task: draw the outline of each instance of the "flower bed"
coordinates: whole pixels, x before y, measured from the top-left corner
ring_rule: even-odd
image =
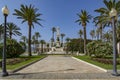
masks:
[[[111,59],[99,58],[90,58],[94,61],[95,61],[106,64],[113,64],[113,60]],[[120,61],[117,60],[117,64],[120,64]]]
[[[31,58],[14,58],[10,59],[7,59],[6,64],[8,65],[12,65],[25,61],[29,60]]]

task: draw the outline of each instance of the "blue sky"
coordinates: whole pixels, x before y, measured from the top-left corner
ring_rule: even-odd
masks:
[[[66,37],[73,38],[77,38],[79,37],[78,32],[81,29],[83,29],[81,25],[77,25],[79,24],[74,22],[79,18],[77,17],[79,16],[75,15],[81,11],[81,9],[85,9],[87,11],[93,16],[99,15],[94,12],[95,9],[105,6],[104,5],[102,1],[104,0],[0,0],[0,8],[1,8],[6,5],[8,6],[10,13],[8,17],[8,22],[12,22],[16,24],[17,26],[21,28],[21,30],[22,34],[28,36],[28,27],[27,23],[21,24],[21,22],[22,20],[17,19],[16,16],[11,15],[14,13],[14,9],[19,9],[21,4],[23,4],[27,5],[32,4],[37,8],[38,8],[40,13],[43,14],[40,18],[44,20],[39,22],[45,27],[41,27],[37,25],[36,24],[34,29],[32,29],[32,34],[34,34],[34,32],[40,32],[40,33],[42,37],[39,39],[43,39],[47,41],[48,42],[52,36],[52,32],[50,28],[59,26],[60,28],[60,32],[66,34],[65,39]],[[87,24],[87,38],[91,38],[89,34],[90,30],[95,29],[95,27],[91,19],[91,22]],[[0,24],[3,23],[4,19],[2,12],[0,12]],[[19,40],[21,38],[17,36],[16,35],[15,39]]]

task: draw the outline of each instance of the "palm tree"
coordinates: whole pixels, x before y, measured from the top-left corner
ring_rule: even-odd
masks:
[[[43,44],[45,44],[45,40],[40,40],[41,46],[41,53],[45,52],[43,50]]]
[[[61,36],[61,47],[63,47],[63,39],[65,35],[65,34],[62,33]]]
[[[41,19],[38,17],[42,15],[41,14],[36,12],[39,10],[36,8],[33,7],[35,6],[29,5],[30,6],[25,5],[21,5],[21,6],[20,10],[15,9],[15,13],[12,15],[16,15],[18,19],[23,19],[22,23],[27,22],[29,27],[27,28],[29,28],[28,31],[28,52],[29,56],[33,55],[31,53],[31,28],[34,27],[34,23],[39,25],[42,26],[39,22]]]
[[[95,30],[91,30],[90,34],[92,38],[92,41],[95,36]]]
[[[79,18],[79,19],[75,21],[79,23],[79,25],[82,24],[83,28],[84,32],[83,30],[84,34],[84,52],[86,55],[86,38],[87,40],[86,33],[86,26],[88,22],[89,24],[89,20],[92,18],[91,15],[89,15],[87,11],[83,10],[81,10],[81,13],[77,14]]]
[[[70,38],[67,37],[66,40],[67,44],[70,40]]]
[[[104,33],[103,37],[105,41],[110,42],[112,39],[112,34],[111,33],[107,31],[108,32]]]
[[[117,17],[119,16],[120,16],[120,8],[119,4],[120,6],[120,1],[112,0],[107,1],[109,0],[107,0],[102,1],[104,2],[105,5],[106,6],[95,10],[95,12],[101,13],[100,14],[100,16],[95,17],[95,19],[97,22],[97,24],[101,23],[103,26],[107,26],[111,24],[111,18],[109,14],[113,7],[117,12],[118,14],[118,16],[117,15],[116,20],[118,20],[118,18]],[[116,22],[117,22],[117,21],[116,21]]]
[[[27,37],[25,36],[21,36],[21,40],[25,43],[27,42]]]
[[[21,38],[22,42],[20,42],[24,45],[24,49],[26,49],[27,45],[26,47],[27,40],[26,36],[21,36]]]
[[[109,15],[110,11],[114,8],[117,12],[117,15],[115,21],[116,19],[115,23],[115,25],[117,21],[118,23],[118,18],[120,15],[120,5],[119,7],[120,3],[120,0],[104,0],[103,2],[105,5],[105,7],[101,7],[101,8],[95,10],[95,12],[100,13],[100,15],[96,17],[95,18],[95,19],[97,23],[98,24],[102,24],[102,26],[103,28],[107,26],[111,25],[112,21],[111,20],[110,13]],[[115,34],[116,34],[116,33],[115,32]]]
[[[0,41],[1,41],[3,33],[3,25],[0,25]]]
[[[7,23],[6,27],[7,25],[7,31],[6,29],[7,35],[8,35],[10,39],[12,39],[12,35],[14,35],[17,36],[15,35],[21,36],[23,34],[21,33],[20,32],[21,29],[18,27],[16,27],[18,26],[13,23]]]
[[[38,43],[38,38],[41,37],[40,33],[39,32],[35,32],[35,39],[36,37],[35,47],[36,53],[37,51],[37,47],[39,46]]]
[[[71,39],[67,37],[65,40],[66,40],[66,54],[68,54],[68,43],[70,40]]]
[[[94,19],[95,25],[97,26],[97,30],[101,40],[103,39],[103,29],[104,29],[106,25],[102,25],[105,23],[99,23],[95,22],[95,17]],[[96,20],[97,22],[97,19]],[[99,20],[98,19],[98,21],[99,21]]]
[[[32,41],[34,52],[35,54],[36,46],[35,48],[36,40],[35,35],[32,36]]]
[[[83,31],[81,28],[78,33],[80,36],[80,44],[79,51],[80,49],[79,53],[81,50],[81,48],[82,44],[81,46],[82,41]]]
[[[81,28],[78,33],[79,34],[81,39],[82,39],[83,32]]]
[[[41,37],[40,33],[39,32],[35,32],[35,36],[37,41],[38,41],[38,38]]]
[[[96,31],[96,37],[98,41],[100,38],[100,30],[101,32],[100,28],[97,28]]]
[[[117,42],[120,42],[120,21],[119,23],[116,31],[117,35]]]
[[[95,17],[98,19],[98,23],[99,23],[109,26],[109,25],[113,25],[116,26],[117,24],[115,23],[118,23],[118,17],[120,17],[120,5],[119,7],[120,3],[120,0],[111,0],[107,1],[109,0],[105,0],[103,1],[105,5],[106,6],[95,10],[95,12],[101,13],[100,14],[100,16]],[[118,57],[117,50],[117,45],[116,38],[116,34],[115,30],[116,32],[116,27],[111,26],[113,27],[113,31],[112,29],[113,33],[113,52],[115,55],[113,56],[114,62],[113,63],[114,67],[113,65],[113,70],[114,72],[112,73],[116,75],[117,74],[116,67],[116,53]],[[113,23],[112,19],[113,20],[110,15],[110,14],[112,10],[116,11],[117,13],[116,17],[115,15],[114,18],[114,24],[111,23]]]

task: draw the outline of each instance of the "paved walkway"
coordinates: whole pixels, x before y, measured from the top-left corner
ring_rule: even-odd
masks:
[[[61,56],[55,55],[53,56],[49,56],[46,58],[40,61],[21,70],[16,73],[9,75],[11,76],[5,77],[8,79],[12,78],[15,79],[93,79],[91,80],[96,79],[106,79],[106,80],[110,78],[111,78],[111,80],[114,78],[118,79],[120,77],[115,77],[113,76],[109,73],[104,72],[104,71],[89,65],[81,61],[78,61],[69,56]]]

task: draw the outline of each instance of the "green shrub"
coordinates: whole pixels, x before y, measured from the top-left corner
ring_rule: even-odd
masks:
[[[87,53],[90,55],[88,56],[100,57],[98,58],[102,57],[106,57],[107,55],[111,55],[112,53],[112,45],[111,44],[107,42],[97,41],[92,41],[94,42],[89,42],[91,43],[87,44]]]
[[[16,40],[12,40],[8,39],[6,43],[7,44],[6,49],[6,54],[8,58],[13,58],[18,57],[23,53],[25,52],[25,48],[24,50],[23,48]],[[0,54],[2,54],[3,50],[3,46],[4,45],[0,46]]]
[[[3,47],[1,43],[0,46],[0,59],[2,57]]]
[[[71,39],[69,43],[67,43],[67,50],[70,51],[74,52],[75,51],[79,51],[79,53],[84,53],[84,40],[82,39]],[[87,40],[87,45],[90,41],[91,43],[91,40]]]

